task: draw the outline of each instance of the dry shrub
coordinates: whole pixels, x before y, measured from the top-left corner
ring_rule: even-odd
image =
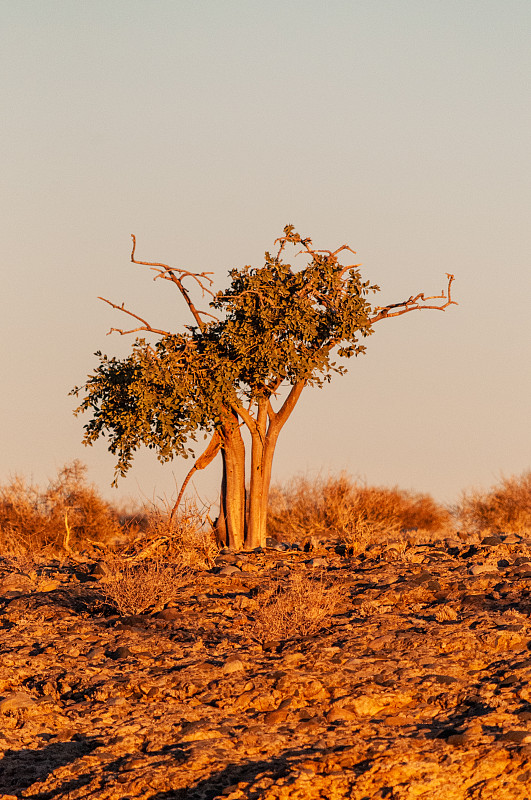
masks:
[[[105,598],[121,615],[140,614],[148,610],[159,610],[178,597],[180,589],[190,583],[196,570],[210,569],[219,550],[212,531],[203,529],[203,517],[194,503],[189,503],[177,517],[171,521],[169,511],[153,504],[145,509],[146,522],[143,532],[130,541],[126,549],[106,548],[103,560],[106,573],[102,584]]]
[[[450,513],[435,502],[428,494],[416,494],[395,488],[369,487],[354,482],[347,476],[343,474],[338,477],[320,478],[312,482],[303,477],[297,477],[285,488],[274,487],[271,492],[268,523],[268,534],[282,541],[300,541],[312,535],[342,540],[352,547],[360,548],[373,540],[395,538],[403,531],[422,530],[429,533],[447,528],[451,519]]]
[[[39,551],[46,547],[53,549],[60,547],[69,537],[69,544],[78,546],[88,539],[104,541],[120,534],[119,518],[113,507],[99,496],[96,489],[86,483],[86,467],[77,460],[61,469],[56,479],[44,490],[16,476],[9,484],[0,487],[0,544],[3,550],[10,549],[29,552]]]
[[[314,578],[296,572],[285,587],[278,581],[260,596],[260,607],[254,619],[251,634],[259,642],[286,640],[314,634],[325,627],[341,602],[341,587],[337,584],[327,585],[322,575]]]
[[[296,477],[286,486],[273,486],[270,493],[267,524],[268,534],[282,541],[292,541],[299,542],[310,536],[337,536],[337,531],[350,526],[350,509],[352,497],[352,484],[346,476],[342,475],[337,478],[329,478],[325,480],[319,478],[312,482],[303,476]]]
[[[519,534],[531,532],[531,472],[527,472],[519,477],[514,476],[502,479],[499,485],[486,492],[475,490],[463,494],[461,501],[456,510],[457,517],[464,530],[470,533],[515,533]]]
[[[144,507],[142,530],[132,539],[123,555],[154,554],[164,557],[166,561],[177,563],[191,570],[202,570],[210,568],[219,552],[219,548],[211,527],[205,528],[204,521],[205,515],[194,501],[188,501],[178,515],[172,521],[169,508],[154,504]]]
[[[149,609],[156,611],[162,609],[167,603],[176,599],[180,589],[190,581],[190,572],[183,564],[169,564],[159,558],[136,562],[117,554],[111,554],[105,562],[107,574],[102,585],[104,598],[119,614],[126,615],[142,614]]]

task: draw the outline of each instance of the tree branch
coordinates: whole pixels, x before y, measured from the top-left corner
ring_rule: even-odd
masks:
[[[258,432],[257,423],[255,419],[250,412],[237,402],[235,400],[230,406],[233,412],[241,417],[249,430],[252,434]]]
[[[306,380],[302,380],[292,386],[288,396],[279,410],[276,414],[273,421],[274,425],[278,430],[277,432],[281,429],[291,414],[299,399],[303,389],[306,384]]]
[[[371,325],[382,319],[394,317],[416,310],[428,309],[444,311],[450,305],[459,303],[451,299],[451,287],[455,278],[453,274],[446,273],[448,280],[447,290],[438,295],[425,297],[424,293],[420,293],[415,296],[410,297],[408,300],[382,307],[375,307],[376,315],[369,320]],[[444,304],[431,304],[430,301],[439,299],[445,300]]]
[[[219,433],[215,431],[206,449],[197,460],[186,476],[182,484],[179,494],[170,514],[169,525],[171,529],[175,515],[177,511],[187,486],[195,471],[201,470],[207,467],[216,456],[222,446],[222,442]]]
[[[131,330],[126,331],[116,328],[112,328],[108,331],[108,335],[113,332],[117,332],[124,335],[139,331],[146,331],[165,336],[169,336],[172,334],[168,331],[154,328],[144,319],[125,308],[123,302],[122,305],[118,305],[103,297],[99,297],[97,298],[108,304],[114,309],[119,310],[143,323],[143,325]]]
[[[214,281],[208,276],[214,274],[210,272],[194,273],[189,271],[171,267],[163,263],[142,261],[135,258],[136,241],[136,237],[132,234],[133,245],[131,255],[131,262],[140,265],[148,266],[157,273],[154,278],[154,280],[161,278],[171,281],[176,285],[187,304],[198,326],[202,329],[205,323],[202,318],[202,315],[208,316],[217,321],[215,316],[209,313],[198,310],[192,300],[188,291],[182,283],[182,279],[186,277],[190,277],[195,280],[201,289],[203,298],[207,294],[214,298],[214,293],[205,285],[205,281],[212,285]]]
[[[270,400],[268,397],[266,401],[267,405],[267,414],[270,425],[276,419],[277,415],[278,412],[275,412],[272,407]]]

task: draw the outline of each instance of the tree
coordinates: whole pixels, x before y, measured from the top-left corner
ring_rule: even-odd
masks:
[[[124,306],[99,298],[136,320],[139,325],[129,330],[110,328],[123,335],[144,331],[159,337],[154,344],[137,337],[130,355],[120,360],[98,353],[100,364],[82,387],[74,387],[72,394],[86,393],[75,413],[92,411],[92,418],[85,426],[84,444],[91,444],[100,436],[110,436],[109,450],[118,457],[114,482],[130,468],[136,449],[142,445],[155,449],[161,463],[177,456],[194,455],[190,445],[201,432],[211,437],[207,448],[193,466],[174,506],[174,513],[191,473],[206,466],[221,451],[223,470],[217,535],[235,549],[252,548],[265,545],[268,497],[274,453],[278,438],[306,386],[320,386],[347,370],[333,358],[350,358],[366,351],[362,343],[379,321],[421,309],[443,310],[455,302],[450,298],[454,275],[447,274],[447,290],[427,298],[422,292],[396,304],[372,307],[367,297],[380,288],[362,280],[358,264],[341,265],[340,255],[355,252],[346,244],[333,251],[315,249],[309,238],[302,239],[290,224],[278,240],[276,254],[265,253],[265,266],[230,270],[230,287],[224,292],[213,293],[210,273],[193,273],[161,263],[136,260],[134,235],[131,262],[150,267],[155,276],[175,284],[195,322],[179,334],[156,328]],[[287,247],[299,247],[306,265],[297,270],[283,259]],[[251,443],[249,490],[246,494],[246,448],[241,428],[247,429]],[[190,282],[209,300],[210,311],[200,310],[191,295]]]

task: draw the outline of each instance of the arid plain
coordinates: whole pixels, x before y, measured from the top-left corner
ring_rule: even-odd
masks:
[[[408,799],[483,800],[531,798],[531,540],[524,532],[396,530],[357,542],[318,533],[294,541],[294,516],[284,520],[288,541],[282,544],[279,529],[259,551],[236,553],[216,549],[206,536],[191,559],[190,548],[171,550],[167,536],[146,536],[119,548],[95,542],[85,547],[63,541],[54,552],[6,554],[1,560],[0,597],[1,656],[0,665],[0,798],[38,800],[199,800]],[[274,526],[280,518],[277,504],[271,515]]]

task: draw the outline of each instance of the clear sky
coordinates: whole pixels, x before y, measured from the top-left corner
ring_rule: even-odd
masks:
[[[103,440],[90,449],[81,446],[83,419],[72,416],[75,400],[67,393],[96,366],[95,350],[126,355],[132,342],[106,332],[127,320],[96,299],[99,294],[126,305],[156,326],[178,329],[190,320],[170,284],[152,282],[146,269],[130,264],[130,233],[137,235],[138,256],[196,270],[213,269],[220,289],[231,267],[262,263],[263,255],[288,222],[318,247],[334,249],[347,241],[357,252],[365,276],[382,287],[378,303],[399,302],[415,292],[439,293],[447,272],[454,272],[456,305],[444,312],[419,312],[377,324],[366,355],[348,363],[349,373],[322,390],[307,390],[279,441],[273,476],[281,482],[298,473],[348,473],[369,483],[430,492],[441,501],[454,502],[465,488],[485,487],[531,468],[531,46],[530,0],[267,0],[19,0],[0,3],[1,54],[2,254],[1,327],[2,361],[0,483],[17,473],[42,484],[75,457],[89,465],[89,477],[108,498],[170,496],[191,463],[179,460],[161,468],[152,452],[144,452],[118,490],[110,490],[114,461]],[[195,483],[205,497],[215,500],[218,471],[214,465]]]

